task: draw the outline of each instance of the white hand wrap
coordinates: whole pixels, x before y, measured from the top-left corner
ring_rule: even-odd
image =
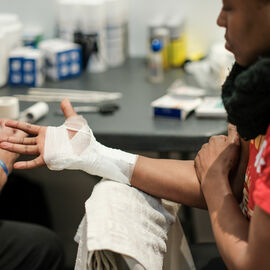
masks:
[[[76,116],[68,119],[62,126],[56,127],[48,127],[46,134],[44,152],[44,159],[49,169],[54,170],[70,169],[73,170],[82,170],[90,174],[130,185],[130,181],[137,158],[137,155],[131,154],[120,150],[107,147],[97,142],[85,119],[81,116]],[[74,137],[69,138],[68,130],[77,131]]]

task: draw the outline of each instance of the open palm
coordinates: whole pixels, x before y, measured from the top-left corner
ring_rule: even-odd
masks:
[[[7,120],[5,123],[6,126],[14,128],[23,131],[32,136],[33,137],[23,137],[23,138],[12,136],[0,136],[0,147],[11,152],[27,155],[36,155],[37,157],[32,160],[28,161],[22,161],[14,163],[14,168],[19,169],[28,169],[38,167],[45,165],[44,157],[44,153],[45,139],[47,127],[43,126],[33,125],[28,123],[12,120]],[[68,99],[64,99],[61,103],[61,108],[64,114],[66,119],[73,116],[77,115]],[[69,131],[69,136],[71,137],[76,133],[73,131]]]

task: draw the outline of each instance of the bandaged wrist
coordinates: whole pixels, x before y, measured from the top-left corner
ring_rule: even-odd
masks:
[[[46,134],[44,152],[44,159],[49,169],[54,170],[70,169],[75,170],[82,170],[90,174],[99,176],[108,179],[130,185],[130,181],[137,159],[137,155],[131,154],[120,150],[107,147],[97,142],[92,132],[84,118],[80,116],[76,116],[71,118],[59,127],[48,127]],[[76,131],[75,137],[69,138],[68,130]]]

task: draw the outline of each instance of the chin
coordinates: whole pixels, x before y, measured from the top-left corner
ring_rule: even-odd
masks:
[[[250,59],[246,59],[242,57],[236,56],[235,54],[235,61],[241,66],[245,67],[249,66],[255,62],[256,61],[251,61]]]

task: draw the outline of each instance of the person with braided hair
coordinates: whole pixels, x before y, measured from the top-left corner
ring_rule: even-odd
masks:
[[[68,100],[64,100],[61,105],[67,120],[61,127],[42,127],[11,120],[6,122],[7,126],[21,130],[36,136],[29,138],[20,139],[10,136],[1,138],[0,148],[18,153],[39,155],[34,160],[25,162],[21,161],[14,164],[16,169],[27,169],[45,165],[54,170],[67,169],[78,169],[135,187],[157,197],[163,198],[191,206],[208,209],[218,249],[227,268],[233,270],[251,270],[255,269],[266,270],[270,269],[270,229],[270,194],[270,0],[223,0],[222,8],[217,20],[217,24],[225,29],[226,48],[234,54],[236,61],[222,88],[222,94],[223,102],[228,114],[228,136],[214,136],[199,151],[194,161],[164,160],[138,156],[104,146],[97,142],[86,121],[82,117],[77,116]]]

